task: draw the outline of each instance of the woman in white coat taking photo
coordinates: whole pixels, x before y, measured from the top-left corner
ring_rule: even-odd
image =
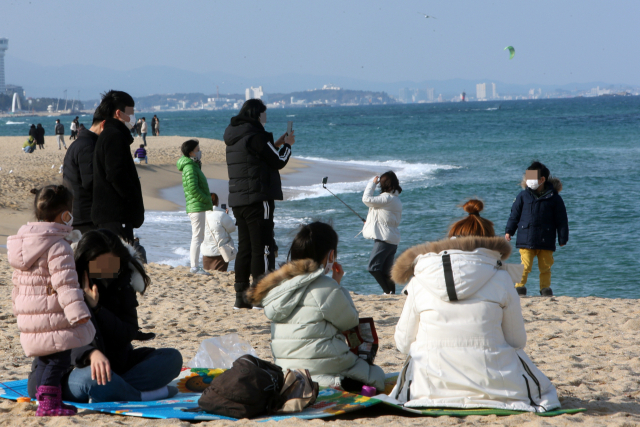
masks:
[[[399,225],[401,221],[402,205],[399,196],[402,191],[397,177],[394,172],[388,171],[370,181],[365,190],[362,201],[370,209],[363,229],[363,238],[375,240],[369,261],[368,270],[379,284],[385,294],[395,294],[395,284],[391,278],[391,270],[400,239]],[[375,188],[380,183],[381,192],[379,196],[374,196]]]
[[[511,245],[502,238],[494,235],[493,223],[479,216],[484,204],[478,200],[470,200],[463,207],[470,216],[452,225],[448,239],[416,246],[405,251],[398,259],[393,269],[393,278],[398,283],[407,283],[407,298],[395,332],[395,340],[398,350],[408,356],[390,397],[407,407],[494,408],[519,411],[544,412],[561,407],[555,389],[548,379],[525,354],[526,335],[519,297],[513,285],[521,278],[522,266],[505,264],[511,253]]]
[[[235,248],[233,240],[230,234],[237,230],[232,218],[228,215],[228,211],[219,207],[219,198],[216,193],[211,193],[211,198],[213,206],[212,210],[206,212],[205,231],[204,239],[201,250],[203,255],[203,266],[205,270],[213,270],[226,272],[230,261],[234,259],[237,252]]]

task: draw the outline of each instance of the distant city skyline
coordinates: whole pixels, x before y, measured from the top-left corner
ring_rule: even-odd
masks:
[[[83,74],[68,81],[56,81],[71,93],[88,89],[93,69],[105,84],[135,91],[128,83],[145,79],[144,73],[169,68],[207,76],[226,93],[236,84],[226,85],[232,76],[241,87],[263,86],[267,94],[272,91],[268,83],[281,76],[326,77],[318,86],[331,82],[347,88],[351,81],[369,82],[371,89],[397,83],[397,90],[408,83],[454,79],[501,82],[507,84],[563,85],[593,82],[640,85],[640,50],[636,20],[640,13],[640,2],[629,0],[562,2],[543,0],[534,3],[505,1],[457,3],[453,2],[431,3],[411,0],[395,3],[372,0],[351,2],[304,2],[247,0],[243,2],[184,1],[178,7],[168,0],[111,1],[108,9],[97,3],[75,0],[32,0],[28,2],[4,2],[0,19],[0,36],[10,39],[11,47],[6,57],[6,83],[24,86],[27,92],[32,91],[40,80],[22,81],[30,73],[23,64],[32,64],[37,68],[64,67],[69,73],[74,68],[82,69]],[[173,80],[170,74],[147,77],[159,83],[157,93],[183,90],[184,82]],[[516,48],[515,56],[511,61],[503,48],[509,44]],[[103,79],[101,70],[113,70],[113,79]],[[426,20],[416,12],[434,14],[438,20]],[[473,93],[473,87],[458,88]]]

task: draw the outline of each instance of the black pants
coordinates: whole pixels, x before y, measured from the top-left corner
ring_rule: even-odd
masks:
[[[89,231],[95,230],[99,227],[97,227],[92,223],[87,223],[83,224],[73,224],[73,228],[74,230],[78,230],[83,234],[84,234]]]
[[[395,293],[395,284],[391,279],[391,271],[393,264],[395,254],[397,250],[397,246],[380,240],[375,240],[373,248],[370,257],[368,269],[370,273],[376,280],[382,288],[384,293]]]
[[[275,207],[274,201],[270,200],[246,206],[232,207],[237,222],[238,234],[238,252],[235,262],[235,292],[242,292],[250,286],[249,276],[253,276],[253,281],[255,285],[264,274],[275,269],[275,260],[277,249],[274,236],[273,212]]]
[[[52,386],[56,387],[61,385],[61,381],[64,375],[68,374],[71,363],[71,350],[68,350],[56,353],[45,356],[39,356],[35,373],[38,386]]]
[[[119,222],[111,222],[109,223],[99,224],[98,227],[100,229],[106,229],[113,232],[121,237],[127,241],[128,243],[133,244],[134,239],[133,228],[132,224],[123,224]]]

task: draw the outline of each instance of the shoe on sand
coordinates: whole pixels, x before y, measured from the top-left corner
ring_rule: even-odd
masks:
[[[543,296],[553,296],[553,292],[551,288],[549,286],[548,288],[544,288],[540,290],[540,295]]]
[[[201,267],[196,267],[198,268],[191,268],[190,272],[193,274],[196,274],[208,276],[212,275]]]
[[[253,307],[252,305],[245,302],[243,297],[243,293],[241,292],[237,292],[236,295],[236,300],[233,308],[234,310],[245,309],[252,309]]]
[[[522,296],[526,296],[527,294],[527,292],[526,287],[522,286],[523,287],[516,287],[516,292],[517,290],[518,295]]]

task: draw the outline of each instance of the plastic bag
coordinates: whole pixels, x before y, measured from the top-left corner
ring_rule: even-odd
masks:
[[[257,355],[250,343],[240,338],[237,334],[233,333],[219,337],[205,339],[201,344],[195,356],[186,365],[191,368],[213,368],[230,369],[234,361],[243,355],[248,354],[257,357]]]

